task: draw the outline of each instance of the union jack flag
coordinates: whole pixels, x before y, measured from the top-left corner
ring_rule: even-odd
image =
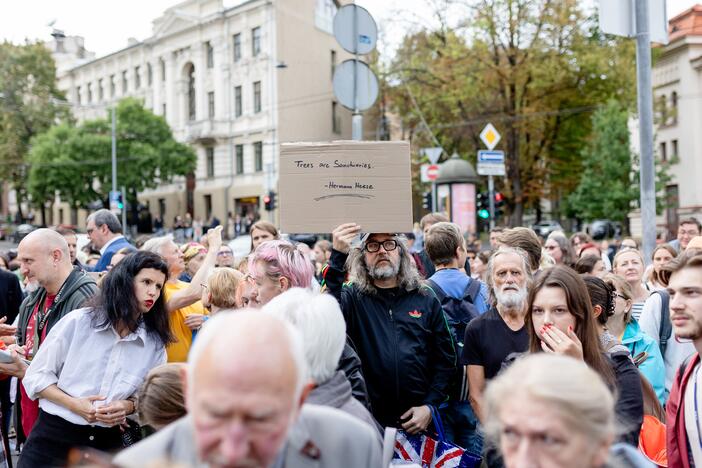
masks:
[[[421,465],[422,468],[475,468],[480,467],[481,459],[468,453],[462,448],[450,443],[436,440],[429,436],[425,435],[410,435],[399,429],[396,436],[393,459],[408,461]]]

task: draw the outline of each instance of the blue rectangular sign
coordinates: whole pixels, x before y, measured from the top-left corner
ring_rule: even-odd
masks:
[[[496,150],[478,150],[478,157],[477,162],[481,163],[504,164],[504,152]]]

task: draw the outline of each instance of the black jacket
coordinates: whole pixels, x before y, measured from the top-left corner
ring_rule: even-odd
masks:
[[[86,301],[97,293],[97,289],[96,282],[84,271],[74,267],[73,271],[68,276],[62,288],[60,301],[56,303],[53,311],[47,320],[46,325],[47,334],[60,319],[68,313],[83,306]],[[28,324],[36,304],[43,300],[46,294],[45,288],[41,288],[26,297],[22,303],[20,310],[16,335],[18,345],[23,346],[26,341],[26,332]]]
[[[20,285],[18,277],[14,274],[8,271],[0,270],[0,317],[7,317],[6,323],[9,325],[13,323],[18,314],[20,305],[23,299],[23,294]]]
[[[345,278],[344,267],[347,256],[333,249],[325,278],[326,286],[339,302],[347,324],[347,333],[355,345],[361,361],[374,415],[381,425],[397,427],[400,416],[412,407],[426,405],[437,406],[448,399],[450,383],[456,370],[456,353],[449,329],[438,301],[429,291],[421,290],[406,291],[401,289],[379,290],[377,295],[364,294],[352,285],[342,286]]]

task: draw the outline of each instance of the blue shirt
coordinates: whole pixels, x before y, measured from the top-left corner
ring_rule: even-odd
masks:
[[[439,270],[429,278],[436,283],[444,292],[448,296],[458,299],[462,299],[466,288],[470,281],[477,281],[472,279],[460,270],[451,268]],[[480,292],[476,298],[474,305],[480,314],[485,313],[488,309],[488,295],[487,286],[481,282]]]

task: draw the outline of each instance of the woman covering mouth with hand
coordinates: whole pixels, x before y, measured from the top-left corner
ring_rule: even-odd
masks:
[[[123,446],[122,438],[127,416],[135,412],[135,402],[133,398],[151,369],[166,362],[165,345],[172,340],[168,319],[161,291],[168,275],[168,267],[160,256],[149,252],[140,251],[129,254],[105,276],[100,293],[93,301],[91,306],[71,312],[52,329],[31,363],[22,382],[30,398],[39,400],[39,416],[22,452],[18,467],[65,466],[70,448],[79,446],[108,451],[119,449]]]

